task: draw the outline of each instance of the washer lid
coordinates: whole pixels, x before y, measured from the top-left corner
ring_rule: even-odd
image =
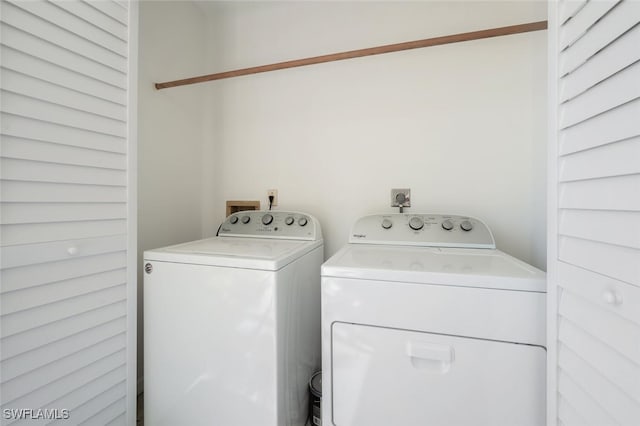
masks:
[[[546,276],[544,272],[513,257],[499,250],[493,249],[470,249],[396,246],[348,244],[322,265],[322,277],[339,277],[370,280],[378,280],[407,283],[428,284],[486,288],[539,292],[546,292]]]
[[[214,237],[206,239],[199,240],[152,250],[144,251],[144,261],[162,261],[169,262],[263,270],[278,270],[313,249],[322,245],[322,240],[310,241],[272,239],[258,238],[233,237]]]

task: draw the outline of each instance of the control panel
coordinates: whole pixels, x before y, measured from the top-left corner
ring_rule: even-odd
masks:
[[[381,214],[362,217],[354,224],[349,239],[349,243],[423,246],[440,247],[475,248],[486,248],[495,249],[495,241],[491,232],[487,225],[479,219],[467,216],[435,214]]]
[[[227,217],[220,227],[218,232],[218,236],[227,236],[242,237],[288,239],[307,240],[313,241],[323,239],[319,222],[312,216],[305,213],[281,211],[238,211]]]

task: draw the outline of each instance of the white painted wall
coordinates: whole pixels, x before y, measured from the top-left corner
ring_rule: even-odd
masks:
[[[545,268],[546,31],[415,50],[254,75],[193,86],[207,91],[209,115],[206,138],[215,143],[215,152],[207,152],[209,165],[204,185],[203,235],[213,235],[224,216],[225,199],[266,199],[267,188],[279,189],[280,209],[302,210],[316,215],[323,225],[327,258],[346,243],[350,226],[360,215],[394,211],[389,205],[389,190],[394,187],[411,187],[413,207],[408,212],[451,212],[477,216],[485,220],[494,231],[498,247],[538,267]],[[209,4],[209,73],[360,48],[547,19],[545,2],[473,2],[270,2]]]
[[[206,73],[204,54],[206,50],[205,21],[202,10],[191,2],[174,1],[141,1],[140,6],[139,62],[139,124],[138,247],[139,251],[138,298],[138,378],[142,377],[143,367],[142,254],[144,250],[200,238],[202,234],[201,224],[203,203],[202,190],[204,117],[205,93],[201,87],[190,86],[161,91],[155,89],[152,83]],[[215,158],[211,157],[207,160],[212,163]]]

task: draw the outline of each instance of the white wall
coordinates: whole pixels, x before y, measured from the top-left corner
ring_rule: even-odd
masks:
[[[202,162],[205,125],[204,118],[205,94],[201,87],[191,86],[161,91],[156,90],[153,83],[206,73],[204,54],[206,50],[205,23],[202,10],[190,2],[177,2],[141,1],[140,6],[139,71],[139,125],[138,246],[139,250],[138,341],[138,378],[142,376],[143,364],[142,255],[144,250],[200,238],[202,234],[201,226],[203,202],[202,192],[203,172]]]
[[[346,242],[350,226],[360,215],[394,211],[389,205],[389,190],[394,187],[412,188],[412,212],[452,212],[478,216],[490,224],[500,248],[538,267],[545,268],[545,155],[546,32],[540,32],[441,46],[260,74],[197,85],[208,92],[207,138],[215,143],[215,153],[209,152],[210,167],[204,183],[203,235],[213,235],[224,216],[225,199],[266,199],[266,189],[278,188],[281,209],[301,210],[316,215],[323,224],[327,258]],[[367,2],[229,3],[209,5],[209,73],[316,55],[546,19],[545,2]]]

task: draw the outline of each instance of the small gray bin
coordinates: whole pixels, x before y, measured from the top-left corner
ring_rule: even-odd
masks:
[[[321,410],[322,388],[322,371],[317,371],[319,372],[314,373],[309,381],[310,398],[309,401],[309,417],[311,421],[311,425],[316,426],[322,426]]]

